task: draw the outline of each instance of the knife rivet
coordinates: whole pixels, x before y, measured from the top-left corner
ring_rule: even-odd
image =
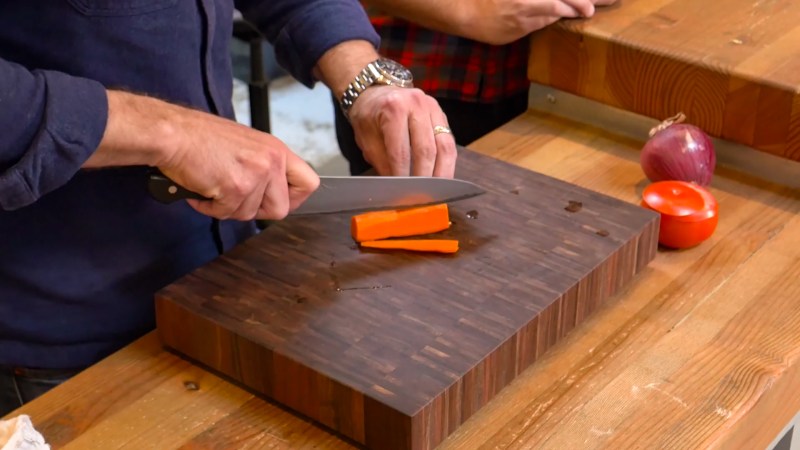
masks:
[[[176,194],[178,190],[176,186],[172,185],[173,186],[169,186],[168,191],[171,194]]]

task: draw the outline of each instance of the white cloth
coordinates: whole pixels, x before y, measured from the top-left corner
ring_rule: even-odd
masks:
[[[25,415],[21,415],[8,420],[0,421],[0,450],[50,450],[50,446],[45,441],[42,435],[34,428],[29,416]]]

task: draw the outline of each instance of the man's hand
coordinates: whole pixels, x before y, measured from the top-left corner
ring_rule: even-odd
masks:
[[[109,96],[109,121],[100,147],[83,167],[97,167],[119,165],[145,165],[156,166],[167,176],[185,188],[212,199],[208,201],[188,200],[189,204],[203,214],[222,219],[281,219],[298,206],[319,186],[319,177],[304,161],[294,154],[277,138],[229,120],[202,112],[181,107],[150,98],[110,91]]]
[[[442,133],[434,136],[434,126],[448,126],[446,116],[435,100],[418,89],[381,85],[372,85],[360,94],[348,113],[358,145],[364,152],[365,159],[382,175],[404,175],[453,177],[457,155],[455,141],[452,134]],[[321,57],[315,70],[317,75],[331,90],[336,98],[340,99],[347,86],[366,65],[380,57],[372,45],[365,41],[347,41],[332,48]]]
[[[354,130],[357,143],[364,152],[364,157],[376,170],[380,175],[454,177],[457,154],[455,141],[451,133],[434,134],[434,126],[448,126],[447,118],[435,100],[418,89],[413,89],[390,86],[374,86],[364,90],[349,112],[349,118]]]
[[[159,167],[162,172],[180,185],[212,199],[212,201],[188,200],[189,204],[203,214],[223,219],[282,219],[292,210],[298,207],[319,185],[319,179],[315,172],[300,158],[291,152],[285,144],[273,136],[222,118],[194,111],[183,113],[175,122],[176,143],[170,159],[164,161]]]

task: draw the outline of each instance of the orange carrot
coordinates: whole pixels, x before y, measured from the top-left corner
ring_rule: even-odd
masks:
[[[450,223],[447,203],[427,206],[403,210],[393,210],[369,212],[353,216],[351,220],[351,235],[356,242],[370,241],[392,237],[401,237],[431,233],[449,229]]]
[[[367,248],[386,249],[394,249],[425,252],[456,253],[459,247],[458,241],[449,239],[408,239],[404,240],[382,240],[361,242],[360,245]]]

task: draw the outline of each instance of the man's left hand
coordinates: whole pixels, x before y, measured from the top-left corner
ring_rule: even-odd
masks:
[[[404,88],[393,86],[373,86],[363,92],[349,112],[349,118],[354,130],[357,143],[364,153],[364,157],[376,170],[380,175],[407,176],[432,176],[453,178],[457,155],[456,144],[453,136],[449,129],[447,118],[435,99],[416,88]]]

